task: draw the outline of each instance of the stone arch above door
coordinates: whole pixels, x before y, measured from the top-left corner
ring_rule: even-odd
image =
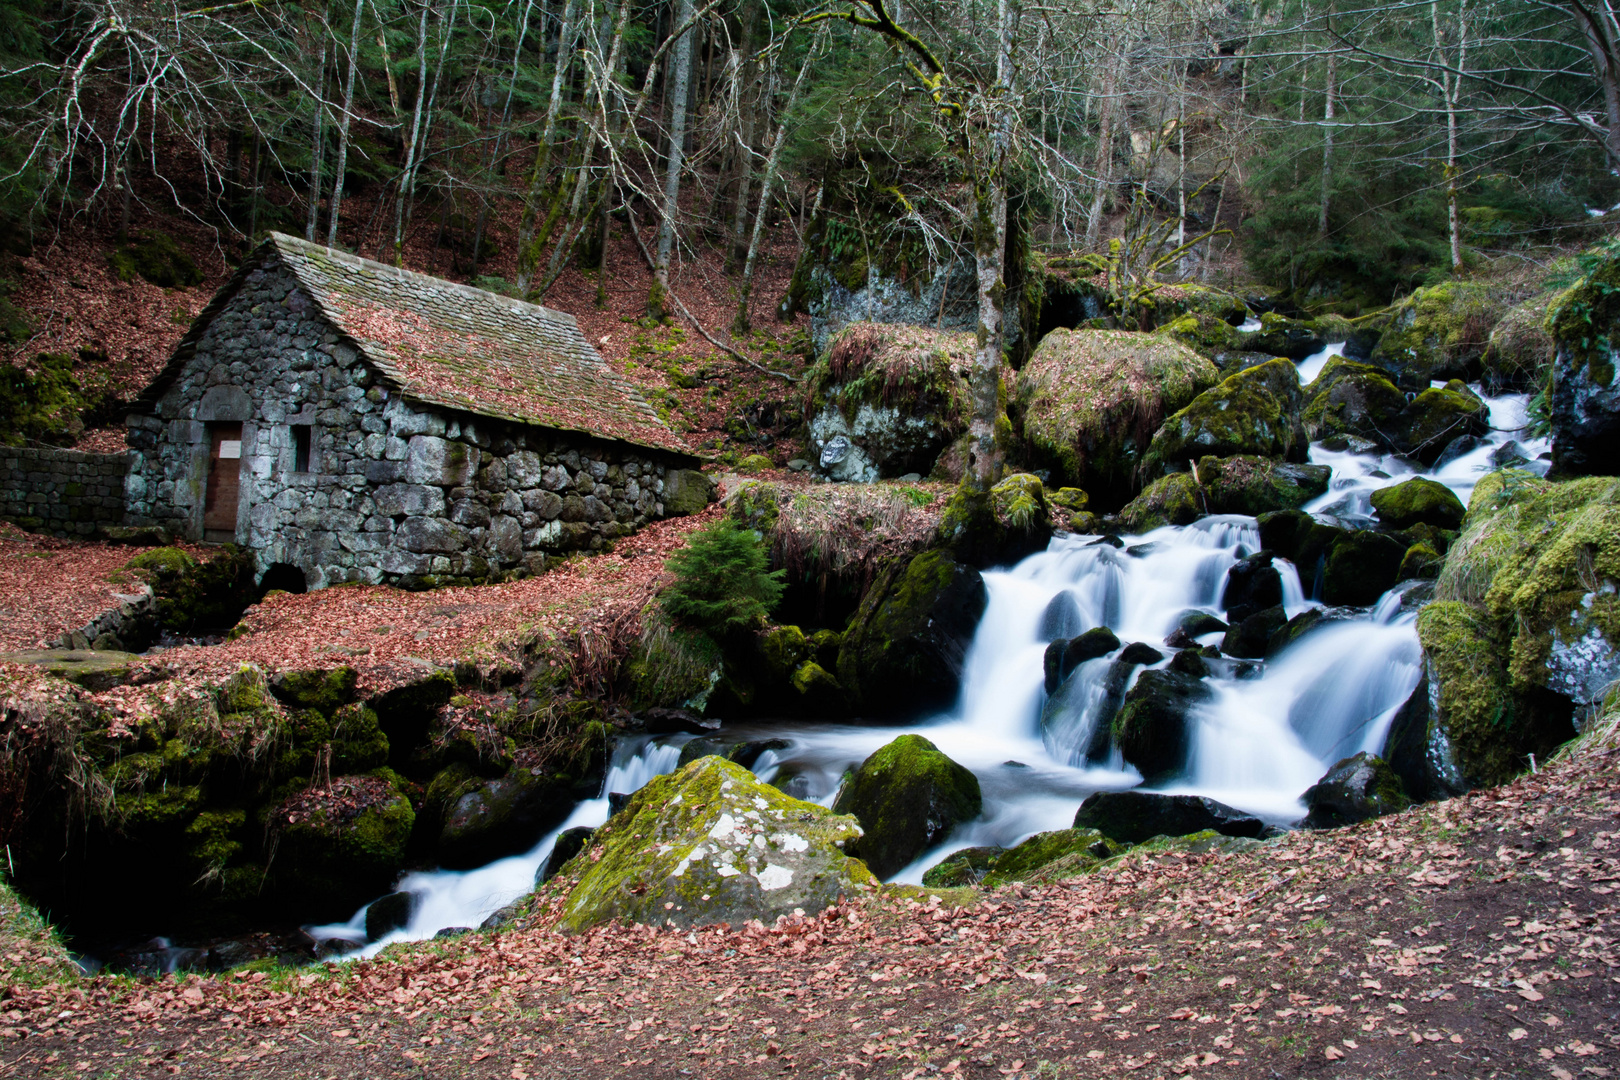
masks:
[[[206,422],[241,422],[253,419],[254,407],[251,397],[241,388],[230,386],[216,386],[207,390],[199,402],[195,419]]]

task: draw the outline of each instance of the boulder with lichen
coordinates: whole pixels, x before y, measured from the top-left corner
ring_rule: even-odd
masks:
[[[1280,359],[1235,373],[1194,399],[1189,405],[1168,418],[1154,435],[1142,463],[1143,476],[1157,476],[1174,466],[1208,456],[1252,455],[1303,463],[1309,442],[1300,419],[1301,394],[1295,365]]]

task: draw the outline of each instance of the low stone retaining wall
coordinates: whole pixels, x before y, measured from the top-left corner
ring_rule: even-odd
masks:
[[[8,520],[26,529],[64,537],[88,537],[104,526],[119,526],[124,519],[125,479],[129,465],[129,453],[92,453],[61,449],[0,446],[0,520]]]

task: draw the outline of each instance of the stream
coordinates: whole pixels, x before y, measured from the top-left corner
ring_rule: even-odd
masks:
[[[1064,535],[1012,567],[984,572],[989,601],[965,661],[961,698],[950,711],[909,726],[763,723],[727,725],[723,735],[739,740],[782,739],[790,746],[762,753],[753,770],[798,797],[830,806],[843,773],[901,734],[918,731],[978,776],[983,794],[984,813],[893,878],[911,884],[952,851],[976,845],[1012,846],[1033,833],[1070,827],[1078,803],[1094,791],[1132,788],[1142,779],[1117,757],[1086,760],[1110,658],[1087,661],[1049,703],[1044,687],[1043,654],[1048,641],[1107,625],[1123,641],[1159,645],[1188,608],[1222,615],[1219,602],[1227,569],[1261,547],[1254,518],[1218,515],[1126,538],[1119,549],[1090,536]],[[1304,816],[1300,795],[1337,761],[1359,751],[1379,751],[1395,713],[1417,685],[1421,668],[1413,605],[1404,605],[1399,585],[1369,609],[1341,609],[1268,662],[1218,662],[1211,699],[1194,708],[1191,760],[1185,774],[1165,791],[1209,796],[1284,827]],[[366,957],[394,942],[427,939],[446,927],[476,927],[493,912],[529,891],[558,834],[569,827],[601,825],[609,814],[607,792],[630,792],[675,767],[686,736],[620,740],[601,797],[579,804],[565,823],[527,852],[469,871],[412,872],[398,886],[415,897],[409,925],[348,955]],[[1332,451],[1313,443],[1309,461],[1333,468],[1330,490],[1304,508],[1351,526],[1371,523],[1370,493],[1418,474],[1412,463],[1393,455]],[[1487,398],[1493,430],[1480,446],[1423,474],[1449,487],[1465,502],[1500,446],[1516,440],[1532,471],[1546,472],[1547,441],[1515,438],[1524,423],[1525,395]],[[1304,593],[1294,566],[1278,558],[1288,616],[1322,604]],[[305,928],[313,938],[364,943],[365,908],[346,923]],[[1343,346],[1338,342],[1298,363],[1302,380],[1308,383]],[[1199,641],[1218,645],[1218,633]]]

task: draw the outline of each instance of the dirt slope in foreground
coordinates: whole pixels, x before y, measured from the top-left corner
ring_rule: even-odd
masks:
[[[678,933],[619,927],[567,938],[539,926],[437,942],[378,961],[279,975],[141,982],[106,978],[36,989],[12,984],[0,1005],[0,1076],[391,1077],[880,1077],[1108,1076],[1607,1077],[1620,1068],[1615,883],[1620,845],[1620,739],[1613,726],[1578,752],[1517,783],[1333,834],[1297,834],[1242,855],[1142,855],[1068,884],[1000,889],[969,909],[872,896],[779,926]]]

